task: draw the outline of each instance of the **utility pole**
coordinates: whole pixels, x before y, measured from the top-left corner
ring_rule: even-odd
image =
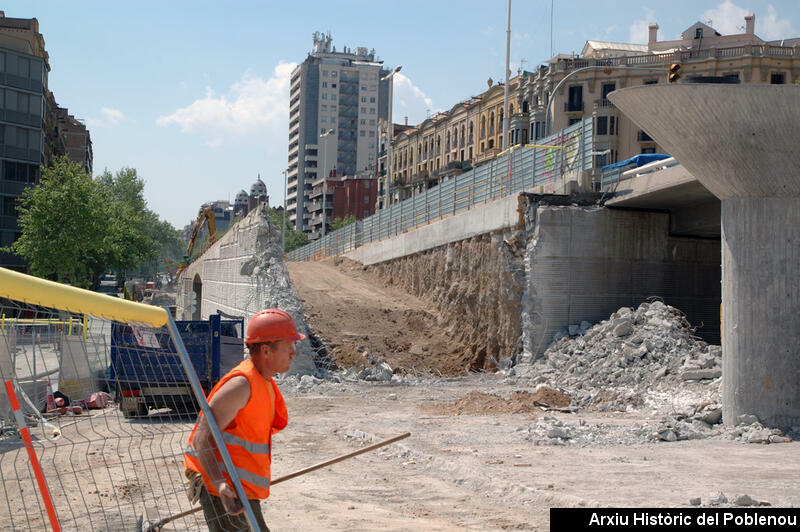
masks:
[[[392,117],[393,99],[393,76],[403,68],[400,64],[387,75],[381,79],[389,81],[388,96],[388,132],[386,173],[384,191],[385,196],[384,203],[384,208],[387,208],[389,204],[389,186],[392,179],[392,156],[393,134],[393,121]]]
[[[510,24],[511,0],[508,0],[507,17],[506,53],[505,70],[504,103],[503,118],[503,129],[502,150],[504,151],[508,148],[509,118],[509,72],[510,48]]]
[[[328,176],[326,171],[327,163],[327,142],[328,138],[334,131],[332,128],[319,136],[322,142],[323,154],[323,166],[322,171],[323,175],[322,194],[323,192],[322,211],[322,237],[324,237],[326,233],[326,208],[327,186],[327,178]]]
[[[282,237],[282,253],[286,252],[285,234],[286,230],[286,214],[288,206],[287,204],[288,188],[288,168],[282,171],[284,178],[284,190],[283,213],[283,221],[281,233]]]

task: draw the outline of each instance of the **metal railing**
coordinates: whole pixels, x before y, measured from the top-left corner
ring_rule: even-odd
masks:
[[[479,206],[496,199],[540,186],[547,192],[555,192],[563,183],[564,176],[569,172],[592,169],[593,165],[592,119],[585,119],[556,134],[540,140],[539,145],[560,147],[548,149],[530,146],[516,146],[479,166],[460,174],[446,178],[440,183],[405,200],[391,205],[373,215],[335,231],[287,254],[286,261],[320,260],[330,256],[338,256],[364,245],[398,235],[413,229]]]

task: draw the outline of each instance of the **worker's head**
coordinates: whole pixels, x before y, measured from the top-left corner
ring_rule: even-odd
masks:
[[[298,332],[294,321],[288,313],[279,309],[268,309],[256,313],[248,323],[245,341],[251,357],[256,364],[268,366],[272,373],[280,373],[288,370],[295,353],[293,345],[295,341],[304,339],[305,335]]]

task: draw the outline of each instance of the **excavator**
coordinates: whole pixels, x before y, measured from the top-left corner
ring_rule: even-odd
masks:
[[[209,246],[217,241],[217,235],[214,210],[212,206],[203,206],[200,210],[192,230],[187,249],[182,262],[176,272],[174,278],[178,279],[183,271],[189,266],[194,249],[199,235],[204,225],[208,225],[209,237]]]

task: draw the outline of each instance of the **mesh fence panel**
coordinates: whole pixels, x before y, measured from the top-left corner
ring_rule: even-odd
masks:
[[[155,522],[193,508],[186,495],[183,453],[197,416],[198,404],[167,326],[156,328],[147,325],[110,320],[87,314],[76,315],[64,310],[44,308],[9,299],[0,299],[0,520],[1,530],[146,530]],[[211,350],[212,332],[201,323],[179,322],[176,324],[206,394],[215,376],[204,370],[212,365],[224,371],[243,358],[241,327],[221,325],[222,349]],[[207,524],[202,512],[193,512],[166,525],[163,530],[206,530]],[[212,360],[212,351],[223,363]],[[249,529],[242,517],[243,530]]]

